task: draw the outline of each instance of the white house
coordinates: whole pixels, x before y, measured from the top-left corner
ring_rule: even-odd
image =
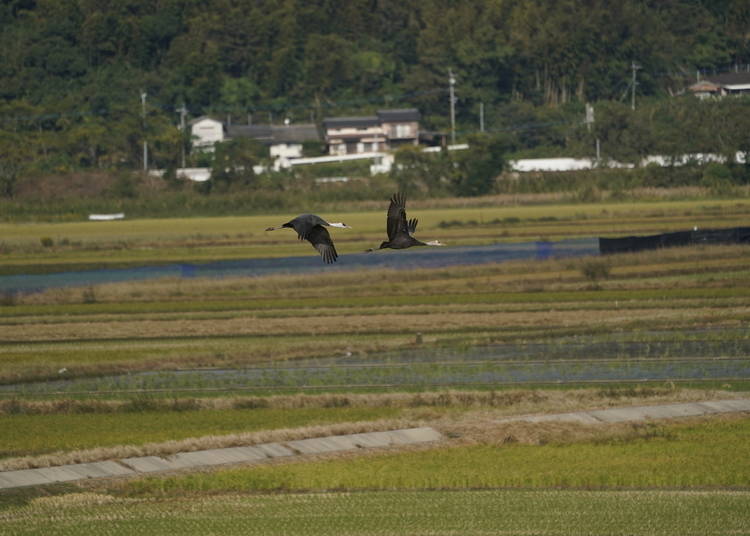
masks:
[[[380,110],[373,116],[345,117],[326,118],[323,122],[323,128],[329,155],[338,155],[382,152],[404,144],[417,145],[420,133],[419,128],[420,112],[415,109],[391,109],[389,110]]]
[[[365,117],[350,117],[328,118],[323,121],[326,140],[330,155],[340,155],[362,153],[378,152],[386,149],[386,136],[378,118],[374,116]]]
[[[224,128],[222,122],[206,116],[202,116],[189,121],[193,148],[204,151],[213,152],[215,143],[221,142],[225,139],[224,134]]]
[[[420,134],[420,127],[419,122],[422,116],[417,109],[409,108],[411,109],[389,109],[377,111],[377,116],[379,120],[388,141],[389,147],[392,149],[402,145],[418,145]]]

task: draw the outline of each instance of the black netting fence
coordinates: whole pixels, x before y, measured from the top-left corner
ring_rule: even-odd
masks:
[[[599,238],[599,249],[601,254],[607,254],[625,252],[634,252],[651,249],[700,244],[728,244],[739,243],[750,244],[750,227],[736,227],[736,228],[683,231],[643,236],[632,236],[616,238]]]

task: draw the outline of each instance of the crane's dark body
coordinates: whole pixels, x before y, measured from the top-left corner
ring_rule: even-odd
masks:
[[[281,228],[290,228],[296,230],[299,240],[308,240],[320,254],[324,262],[329,264],[335,262],[338,256],[334,244],[326,227],[333,225],[341,227],[349,227],[342,224],[332,224],[318,216],[313,214],[302,214],[276,228],[272,227],[265,230],[275,230]]]
[[[415,246],[425,246],[429,245],[416,239],[410,234],[415,232],[419,220],[415,219],[407,220],[405,206],[405,198],[403,194],[397,193],[392,196],[387,214],[387,229],[388,241],[383,241],[378,249],[403,249]]]

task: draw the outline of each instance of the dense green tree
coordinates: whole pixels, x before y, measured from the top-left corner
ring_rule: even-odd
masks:
[[[486,129],[492,133],[510,133],[514,150],[550,154],[592,151],[597,135],[607,156],[633,162],[655,150],[667,155],[712,151],[728,155],[743,148],[744,115],[732,107],[746,104],[699,103],[670,97],[682,92],[699,71],[715,71],[750,62],[750,4],[745,0],[625,0],[613,3],[602,0],[479,0],[469,3],[446,0],[258,0],[8,0],[0,8],[0,129],[18,131],[31,146],[25,171],[82,168],[141,168],[143,138],[149,140],[155,162],[173,163],[180,149],[173,144],[179,115],[174,111],[184,103],[193,117],[209,113],[258,118],[308,117],[312,108],[318,116],[369,114],[381,107],[418,107],[425,130],[449,130],[448,72],[455,74],[457,135],[463,140],[478,130],[480,104],[484,106]],[[581,124],[585,102],[596,104],[597,122],[590,134]],[[148,116],[144,126],[139,99],[141,91],[148,92]],[[640,105],[634,112],[626,104],[633,90]],[[638,62],[636,87],[632,87],[632,62]]]
[[[725,99],[712,108],[711,122],[708,126],[713,133],[712,137],[715,141],[714,152],[724,157],[729,167],[737,172],[737,176],[742,182],[750,183],[750,98],[739,98],[735,99]]]
[[[225,77],[222,81],[220,91],[218,108],[222,111],[231,115],[242,117],[245,113],[250,113],[254,111],[260,95],[260,90],[252,79],[245,77],[237,78]]]
[[[511,27],[512,44],[519,53],[516,87],[519,92],[546,103],[566,102],[574,97],[581,100],[615,99],[629,88],[632,61],[641,66],[637,89],[640,94],[651,94],[668,91],[673,85],[672,77],[689,66],[703,68],[718,66],[726,61],[727,36],[705,7],[693,2],[670,0],[659,2],[606,2],[602,0],[566,0],[555,2],[540,0],[517,0],[512,14]]]
[[[386,54],[373,50],[363,50],[351,55],[350,62],[351,74],[357,93],[367,95],[374,91],[378,91],[382,89],[391,89],[396,79],[396,65],[393,59]]]
[[[453,194],[461,196],[478,196],[492,193],[496,187],[496,181],[505,168],[507,154],[512,144],[506,135],[490,135],[481,133],[469,136],[469,149],[461,153],[459,157],[459,172],[454,176],[453,187]]]
[[[585,113],[584,108],[580,103],[556,107],[538,107],[527,101],[512,101],[512,102],[494,107],[491,112],[487,114],[488,131],[508,134],[510,139],[513,143],[513,149],[521,149],[526,153],[532,155],[540,153],[549,156],[558,154],[570,145],[569,136],[574,127],[582,122]]]
[[[405,145],[396,150],[394,156],[394,166],[391,171],[391,175],[398,185],[400,191],[407,193],[424,193],[429,192],[433,194],[449,192],[451,186],[456,180],[457,168],[451,154],[446,151],[435,153],[424,152],[422,148],[409,145]]]
[[[432,2],[425,2],[420,11],[423,23],[417,44],[418,61],[407,74],[404,85],[418,96],[416,100],[427,114],[441,110],[439,126],[446,128],[444,111],[448,103],[449,71],[454,75],[457,99],[456,108],[465,113],[475,110],[478,102],[490,102],[511,88],[510,67],[511,49],[507,43],[503,26],[507,14],[500,2],[457,3],[436,0]]]
[[[31,153],[30,137],[19,135],[18,133],[5,130],[0,130],[0,197],[6,197],[11,198],[15,195],[17,185],[30,159]]]
[[[336,35],[329,35],[311,34],[305,43],[304,54],[303,75],[313,94],[322,95],[328,95],[333,94],[335,88],[340,88],[351,82],[353,65],[350,55],[351,48],[349,42],[343,38]]]
[[[253,167],[258,164],[258,144],[247,138],[238,138],[216,145],[212,168],[211,178],[213,182],[213,187],[222,191],[226,191],[233,188],[242,188],[253,187],[256,177]]]
[[[600,140],[602,157],[625,163],[639,164],[643,158],[651,154],[654,143],[653,134],[643,114],[633,114],[628,105],[616,102],[601,103],[596,110],[595,136]]]

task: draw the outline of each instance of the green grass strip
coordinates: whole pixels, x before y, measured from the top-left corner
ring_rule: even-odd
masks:
[[[588,534],[659,536],[707,536],[748,533],[747,516],[750,494],[733,492],[630,491],[606,492],[544,490],[540,491],[447,491],[251,495],[227,495],[170,499],[165,501],[141,501],[94,493],[75,493],[65,496],[41,497],[0,510],[0,518],[7,533],[17,535],[44,534],[48,536],[63,535],[96,534],[184,536],[214,534],[226,536],[241,535],[372,536],[404,534],[458,535],[477,534],[532,534],[540,536]]]
[[[387,454],[351,459],[341,459],[318,463],[300,462],[277,466],[263,466],[160,479],[152,478],[130,483],[130,490],[142,495],[230,491],[352,490],[397,489],[407,490],[503,488],[613,488],[652,489],[750,487],[750,418],[689,424],[654,425],[652,437],[623,442],[601,443],[581,443],[537,446],[521,445],[445,447],[425,451]]]
[[[53,452],[125,445],[137,446],[153,442],[160,442],[213,435],[220,435],[348,422],[368,421],[393,417],[401,410],[393,408],[301,408],[285,409],[262,408],[258,409],[164,411],[135,411],[131,413],[58,414],[54,415],[0,415],[0,430],[6,431],[0,435],[0,457],[35,455]]]
[[[329,298],[261,298],[249,300],[213,300],[103,303],[56,305],[21,305],[3,308],[3,315],[7,318],[30,315],[133,314],[176,312],[254,310],[277,309],[301,309],[325,307],[360,307],[399,306],[486,303],[541,303],[646,300],[703,299],[750,297],[750,288],[738,287],[734,288],[686,288],[618,290],[578,290],[572,291],[457,293],[420,295],[348,296]]]

